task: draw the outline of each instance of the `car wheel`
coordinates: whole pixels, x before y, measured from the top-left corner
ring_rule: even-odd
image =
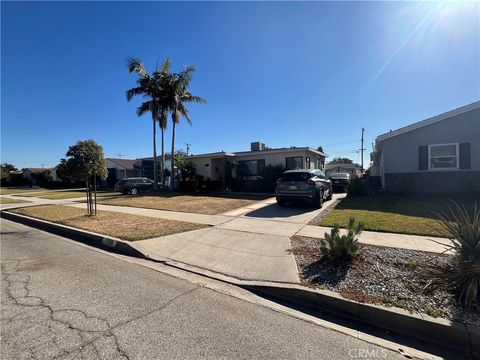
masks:
[[[323,190],[320,190],[317,201],[317,206],[318,208],[322,208],[323,204],[324,197],[324,193]]]
[[[333,194],[333,189],[330,189],[329,192],[329,194],[326,200],[332,200]]]
[[[137,188],[133,188],[130,190],[130,194],[132,195],[136,195],[138,194],[138,190]]]

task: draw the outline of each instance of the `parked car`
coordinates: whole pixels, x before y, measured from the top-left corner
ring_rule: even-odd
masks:
[[[288,201],[296,201],[300,200],[312,202],[318,207],[321,208],[323,204],[324,200],[330,200],[332,197],[332,186],[331,181],[327,179],[324,173],[318,169],[302,169],[298,170],[289,170],[283,173],[281,177],[277,180],[276,189],[276,198],[278,205],[282,206]]]
[[[351,180],[351,178],[350,174],[346,173],[331,173],[329,179],[331,180],[333,189],[340,189],[346,192]]]
[[[153,187],[154,181],[144,177],[139,177],[135,178],[125,178],[116,182],[114,190],[118,192],[122,192],[124,194],[129,194],[136,195],[142,191],[151,190]]]

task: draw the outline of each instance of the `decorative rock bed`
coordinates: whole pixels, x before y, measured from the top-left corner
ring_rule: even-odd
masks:
[[[292,248],[302,280],[303,285],[331,290],[339,293],[346,298],[362,302],[373,303],[400,307],[412,312],[425,313],[431,316],[440,317],[465,323],[480,326],[480,309],[463,310],[456,302],[451,292],[433,285],[430,266],[434,265],[444,269],[450,260],[450,255],[442,255],[410,250],[362,245],[359,256],[349,265],[339,266],[333,266],[321,261],[321,256],[318,245],[318,239],[294,235],[291,239]]]

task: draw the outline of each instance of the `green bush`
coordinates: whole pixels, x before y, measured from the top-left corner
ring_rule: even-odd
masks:
[[[448,213],[442,212],[438,215],[440,224],[449,232],[451,241],[449,248],[453,251],[454,255],[453,260],[450,266],[451,271],[441,273],[443,278],[446,283],[457,295],[457,299],[459,303],[467,308],[476,305],[480,305],[480,210],[475,204],[471,217],[466,208],[461,206],[453,202],[453,206],[449,208]]]
[[[363,223],[355,223],[355,220],[352,216],[349,221],[346,235],[341,235],[339,225],[335,224],[330,233],[331,234],[325,233],[325,238],[320,240],[320,251],[325,260],[329,261],[334,264],[344,264],[350,262],[358,255],[359,247],[357,237],[362,231],[364,226]]]
[[[373,192],[370,186],[366,180],[367,179],[359,178],[354,178],[350,183],[347,189],[347,196],[350,197],[370,196]]]

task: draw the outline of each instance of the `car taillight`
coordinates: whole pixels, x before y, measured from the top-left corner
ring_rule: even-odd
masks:
[[[314,180],[310,179],[309,179],[305,182],[310,185],[315,185],[316,183]]]

